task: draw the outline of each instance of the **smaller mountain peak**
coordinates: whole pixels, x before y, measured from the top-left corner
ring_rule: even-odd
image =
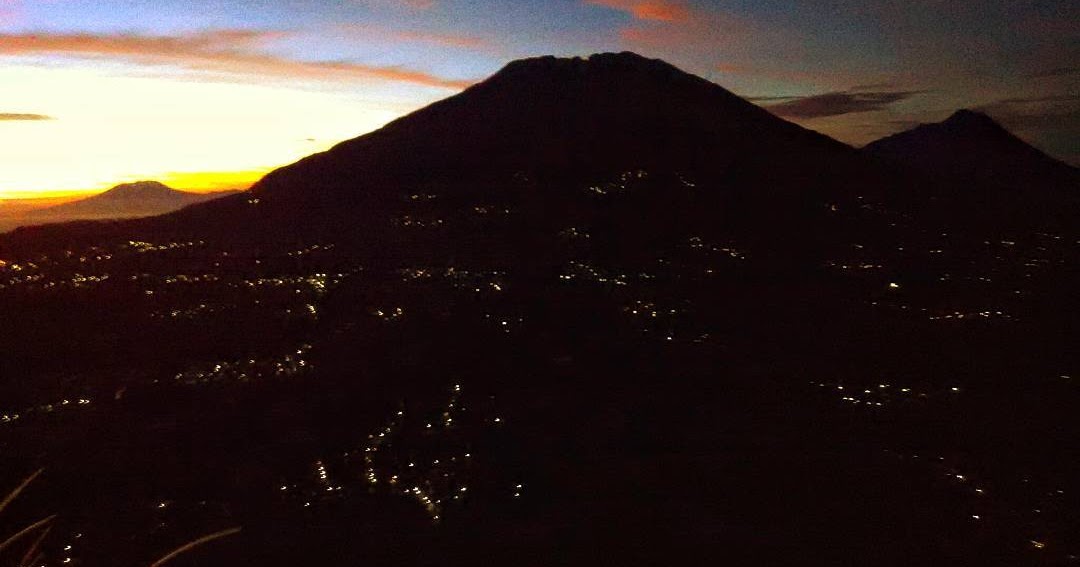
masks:
[[[867,152],[956,182],[980,184],[989,187],[1002,187],[1024,192],[1032,187],[1077,187],[1080,180],[1077,170],[1049,156],[1011,133],[989,116],[979,111],[961,109],[942,122],[921,125],[868,144],[865,148]]]
[[[171,188],[157,181],[149,180],[142,180],[142,181],[120,184],[106,191],[107,194],[167,194],[175,192]]]
[[[984,128],[989,127],[999,129],[1002,127],[988,115],[978,111],[967,109],[959,109],[941,124],[957,127],[980,127]]]

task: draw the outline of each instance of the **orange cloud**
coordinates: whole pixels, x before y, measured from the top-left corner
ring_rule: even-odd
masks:
[[[0,113],[0,121],[44,121],[53,120],[54,118],[50,116],[40,114],[20,113]]]
[[[622,28],[618,33],[621,41],[633,47],[668,51],[685,54],[692,53],[714,57],[720,53],[727,55],[743,55],[750,50],[748,46],[757,44],[766,33],[751,22],[727,12],[707,10],[694,10],[676,25],[658,25],[654,22],[645,22],[635,23]]]
[[[233,30],[220,30],[189,35],[175,36],[65,34],[0,34],[0,56],[53,55],[92,58],[117,59],[145,65],[170,65],[201,71],[246,75],[265,75],[291,78],[325,80],[368,79],[404,82],[433,87],[459,89],[469,86],[472,82],[448,79],[422,72],[394,67],[376,66],[345,62],[322,61],[308,62],[279,57],[251,50],[261,44],[286,37],[284,32]]]
[[[668,22],[684,22],[690,18],[690,11],[681,1],[675,0],[586,0],[587,4],[599,5],[629,13],[638,20]]]

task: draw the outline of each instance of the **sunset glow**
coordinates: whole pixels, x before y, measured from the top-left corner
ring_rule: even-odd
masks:
[[[57,68],[14,65],[0,67],[0,82],[6,86],[4,103],[10,108],[48,108],[48,120],[7,120],[1,124],[5,141],[0,178],[0,198],[24,198],[105,189],[117,183],[142,179],[158,179],[192,191],[245,187],[271,169],[324,149],[340,141],[373,129],[402,113],[404,107],[351,94],[275,84],[254,85],[229,82],[183,81],[176,77],[127,76],[124,69],[92,69],[83,64]]]
[[[307,3],[303,9],[283,5],[252,14],[242,2],[163,2],[138,10],[114,0],[83,2],[5,0],[0,11],[0,199],[83,193],[138,179],[159,179],[193,191],[246,187],[265,172],[371,130],[396,117],[458,91],[492,73],[511,58],[550,53],[560,55],[629,50],[671,61],[808,127],[857,146],[920,122],[938,121],[960,106],[982,108],[1037,146],[1066,161],[1080,162],[1076,69],[1046,66],[1045,61],[1068,59],[1077,34],[1076,9],[1063,1],[1009,12],[970,0],[901,10],[879,0],[839,13],[811,7],[777,11],[756,3],[673,0],[574,0],[522,3],[364,0]],[[981,41],[993,41],[995,50],[974,51]]]

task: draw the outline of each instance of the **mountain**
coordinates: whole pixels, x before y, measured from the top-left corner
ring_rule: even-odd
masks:
[[[775,182],[777,191],[819,182],[826,175],[841,182],[858,156],[843,144],[780,119],[724,89],[663,62],[626,52],[567,59],[546,57],[514,61],[487,80],[451,97],[393,122],[379,130],[274,172],[255,185],[253,193],[269,199],[338,197],[363,200],[389,184],[417,185],[438,180],[507,180],[517,177],[541,183],[579,182],[604,178],[634,169],[678,171],[700,177],[724,177],[734,182],[754,177]]]
[[[958,111],[942,122],[922,125],[868,144],[863,150],[870,154],[906,166],[964,183],[975,183],[1018,190],[1028,190],[1036,188],[1066,188],[1080,191],[1080,171],[1043,153],[1012,134],[988,116],[979,112],[964,109]]]
[[[397,254],[392,245],[403,243],[399,224],[408,217],[431,217],[407,223],[446,221],[448,238],[470,225],[462,217],[475,217],[474,207],[512,209],[535,226],[561,230],[568,210],[580,216],[611,213],[590,188],[611,185],[611,193],[627,193],[627,183],[657,187],[655,217],[646,222],[638,216],[627,220],[650,234],[689,222],[731,229],[769,224],[779,230],[754,232],[762,237],[800,242],[824,234],[812,225],[820,221],[828,203],[855,206],[857,198],[876,199],[902,184],[851,147],[779,118],[716,85],[663,62],[628,52],[579,58],[540,57],[512,62],[487,80],[393,122],[380,129],[270,173],[245,194],[194,207],[169,216],[113,227],[107,231],[199,232],[203,237],[246,240],[349,240],[383,255]],[[496,248],[500,239],[488,229],[478,234]]]
[[[634,167],[666,166],[698,170],[723,171],[774,158],[799,159],[791,150],[816,154],[844,151],[842,144],[779,119],[722,88],[658,60],[647,59],[630,52],[569,59],[546,57],[513,62],[484,82],[394,122],[379,131],[342,144],[327,153],[272,174],[256,187],[266,195],[292,192],[303,175],[334,168],[350,182],[377,172],[379,179],[413,180],[442,176],[504,175],[525,172],[531,176],[556,178],[571,175],[608,174]],[[359,187],[337,187],[338,191],[357,191]]]
[[[63,220],[90,219],[112,219],[158,215],[175,211],[191,204],[200,203],[236,193],[232,191],[205,193],[193,193],[174,190],[163,184],[155,181],[141,181],[118,185],[100,194],[72,202],[31,211],[26,215],[29,220],[40,222],[54,219]]]

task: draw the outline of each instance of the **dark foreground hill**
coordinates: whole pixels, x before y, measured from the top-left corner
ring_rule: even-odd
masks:
[[[538,58],[513,63],[485,82],[370,133],[270,174],[248,192],[151,219],[24,229],[0,239],[0,446],[13,471],[0,475],[1,487],[44,465],[43,490],[25,493],[13,523],[63,513],[42,545],[50,560],[96,565],[140,565],[200,535],[242,525],[244,532],[184,558],[209,564],[619,565],[1020,565],[1069,564],[1080,534],[1075,376],[1080,375],[1077,287],[1078,230],[1035,213],[1013,223],[979,204],[980,187],[907,170],[781,120],[698,77],[632,54],[603,54],[584,59]]]

